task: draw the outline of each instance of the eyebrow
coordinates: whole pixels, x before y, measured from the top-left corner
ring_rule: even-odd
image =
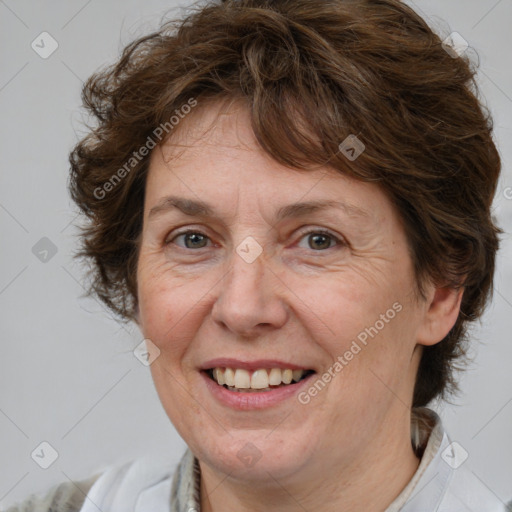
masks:
[[[371,216],[369,212],[355,205],[346,203],[342,201],[328,200],[310,201],[293,203],[279,208],[276,213],[276,221],[280,221],[284,219],[304,216],[319,211],[325,210],[331,208],[341,209],[348,215],[352,217],[361,217],[370,218]],[[174,209],[179,209],[184,215],[199,217],[218,217],[214,208],[204,201],[175,196],[167,196],[158,202],[149,212],[148,217],[150,218],[156,215],[164,213]]]

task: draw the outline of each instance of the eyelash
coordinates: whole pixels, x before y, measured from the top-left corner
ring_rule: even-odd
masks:
[[[347,244],[342,240],[338,237],[326,229],[319,228],[317,229],[311,229],[307,231],[301,232],[299,235],[299,240],[310,234],[319,234],[328,236],[336,242],[336,245],[328,248],[328,249],[332,249],[336,246],[346,246]],[[184,235],[191,234],[198,234],[205,237],[209,240],[209,237],[201,231],[193,229],[189,229],[184,231],[176,233],[171,240],[166,240],[164,244],[169,246],[177,238]],[[181,249],[187,250],[194,251],[194,249],[190,249],[185,247],[177,246]],[[327,249],[323,250],[318,250],[313,252],[325,252]]]

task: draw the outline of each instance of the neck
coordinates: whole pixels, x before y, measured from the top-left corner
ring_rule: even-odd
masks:
[[[218,512],[226,510],[236,510],[240,512],[251,512],[262,510],[279,510],[285,512],[312,510],[320,512],[365,512],[369,510],[384,511],[394,500],[411,480],[419,465],[419,461],[412,449],[410,433],[410,415],[398,433],[395,422],[392,426],[393,438],[389,434],[389,430],[384,426],[376,434],[357,458],[349,462],[332,456],[333,449],[321,452],[330,454],[330,458],[325,457],[305,466],[306,470],[278,479],[268,473],[266,477],[256,480],[239,480],[233,473],[223,474],[201,462],[201,510],[207,512]]]

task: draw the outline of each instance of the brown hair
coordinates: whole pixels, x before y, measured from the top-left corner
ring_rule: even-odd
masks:
[[[91,290],[125,320],[133,319],[137,305],[136,268],[142,221],[144,191],[149,155],[139,149],[152,143],[158,127],[167,126],[166,137],[171,136],[170,119],[184,113],[184,105],[218,99],[241,99],[247,106],[256,138],[264,151],[279,163],[302,170],[314,165],[327,165],[354,178],[377,183],[395,205],[404,223],[420,295],[426,280],[464,290],[460,314],[449,334],[440,342],[424,349],[414,392],[413,406],[424,406],[434,398],[458,390],[452,369],[466,351],[467,323],[480,317],[492,292],[499,228],[494,224],[490,210],[500,171],[500,158],[492,139],[492,120],[478,99],[474,66],[465,55],[454,59],[422,18],[398,0],[228,0],[222,3],[210,2],[196,8],[182,20],[163,23],[160,29],[127,45],[118,63],[91,76],[82,90],[84,104],[98,122],[70,153],[72,198],[89,219],[82,233],[83,248],[78,255],[92,262]],[[338,147],[352,133],[367,147],[357,160],[350,161]]]

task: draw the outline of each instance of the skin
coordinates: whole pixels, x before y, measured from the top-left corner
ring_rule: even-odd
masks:
[[[278,165],[256,145],[246,110],[240,105],[213,102],[196,108],[181,124],[171,140],[152,152],[145,196],[144,217],[137,272],[140,329],[161,351],[151,368],[155,386],[167,415],[201,464],[201,511],[304,511],[382,511],[395,499],[411,479],[419,464],[410,443],[410,412],[414,382],[423,346],[438,343],[456,322],[462,293],[432,285],[427,287],[427,300],[417,299],[412,267],[402,223],[388,199],[375,184],[356,181],[326,167],[301,172]],[[305,406],[294,397],[276,406],[256,411],[237,411],[218,403],[207,389],[197,367],[215,357],[230,357],[246,360],[266,358],[288,361],[316,370],[321,377],[347,351],[360,332],[371,326],[397,302],[403,307],[333,379]],[[369,211],[367,216],[353,216],[341,209],[329,209],[275,222],[277,208],[302,200],[341,200]],[[207,202],[218,211],[215,217],[187,216],[175,208],[148,215],[169,194]],[[235,250],[250,235],[263,247],[263,253],[249,264]],[[236,454],[249,442],[256,446],[262,458],[248,468]],[[178,228],[203,233],[205,240],[177,236]],[[318,229],[327,229],[333,236],[315,242]]]

